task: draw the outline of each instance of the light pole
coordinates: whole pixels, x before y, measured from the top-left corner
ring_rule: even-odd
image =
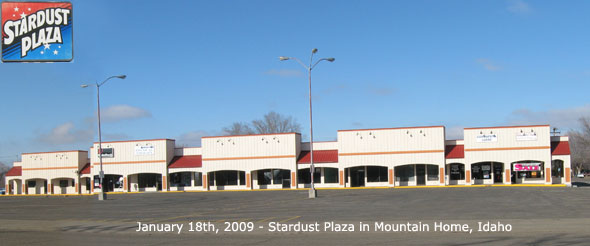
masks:
[[[335,58],[322,58],[313,63],[313,55],[319,50],[316,48],[314,48],[311,53],[309,66],[308,66],[300,60],[294,57],[286,57],[282,56],[278,58],[280,61],[291,60],[295,60],[300,64],[308,71],[309,87],[309,108],[310,130],[310,166],[311,186],[309,192],[309,198],[314,198],[317,196],[317,192],[314,186],[314,171],[315,169],[313,157],[313,131],[312,108],[312,92],[311,73],[313,69],[320,62],[325,60],[331,62],[335,61]]]
[[[109,80],[113,78],[125,79],[127,75],[120,75],[116,76],[113,76],[109,77],[102,82],[100,83],[96,83],[95,85],[97,89],[97,108],[98,128],[98,132],[99,144],[97,152],[99,157],[100,167],[99,178],[101,186],[101,189],[98,195],[98,199],[101,200],[105,200],[106,198],[106,194],[104,191],[104,176],[102,158],[102,146],[101,131],[100,108],[100,87],[104,84]],[[84,84],[80,87],[85,88],[89,86],[88,84]]]

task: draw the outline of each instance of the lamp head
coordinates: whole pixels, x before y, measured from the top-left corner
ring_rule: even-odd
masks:
[[[334,62],[335,60],[335,58],[328,58],[324,59],[330,62]]]
[[[120,75],[115,77],[118,77],[116,78],[125,79],[126,77],[126,75]]]
[[[86,84],[84,84],[79,86],[82,88],[85,88],[89,86]]]
[[[313,54],[317,53],[318,49],[316,48],[315,47],[312,51],[312,55]]]
[[[281,56],[280,55],[279,60],[282,61],[289,60],[289,57]]]

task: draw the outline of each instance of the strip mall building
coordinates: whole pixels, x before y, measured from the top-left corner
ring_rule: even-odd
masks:
[[[424,186],[466,185],[559,184],[571,185],[571,169],[568,137],[550,135],[550,125],[464,128],[464,140],[445,140],[445,126],[410,127],[375,129],[339,130],[336,142],[314,142],[314,182],[318,188]],[[300,133],[281,133],[275,134],[202,137],[202,147],[189,147],[177,148],[173,139],[164,139],[103,142],[102,156],[106,190],[118,192],[259,189],[284,189],[307,188],[311,182],[310,167],[310,143],[301,141]],[[15,162],[6,179],[7,194],[86,194],[100,191],[98,177],[100,169],[98,154],[98,143],[94,143],[89,152],[80,150],[33,153],[23,153],[21,162]]]

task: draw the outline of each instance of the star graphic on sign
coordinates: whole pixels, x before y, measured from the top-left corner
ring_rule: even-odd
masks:
[[[22,16],[20,17],[24,19],[26,16],[27,15],[23,12],[20,16]]]
[[[50,49],[50,45],[48,43],[44,43],[44,49]]]
[[[57,49],[56,51],[55,49],[53,53],[55,54],[53,55],[55,55],[59,54],[58,53]]]
[[[19,10],[18,6],[17,8],[16,6],[14,9],[15,12],[18,12]]]

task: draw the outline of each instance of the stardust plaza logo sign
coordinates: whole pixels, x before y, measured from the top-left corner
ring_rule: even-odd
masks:
[[[72,4],[69,2],[2,2],[1,7],[2,53],[2,62],[66,62],[73,60],[73,17]]]

